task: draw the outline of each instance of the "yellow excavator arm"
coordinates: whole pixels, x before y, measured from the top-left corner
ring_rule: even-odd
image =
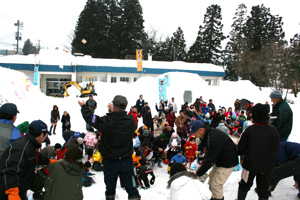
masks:
[[[78,83],[73,81],[69,81],[69,82],[63,84],[63,87],[65,91],[64,94],[65,97],[68,97],[69,95],[67,89],[69,87],[73,85],[74,86],[81,92],[81,96],[79,97],[85,97],[91,94],[94,95],[98,95],[95,93],[94,84],[94,83],[90,82],[92,83],[87,84],[87,87],[83,89]]]

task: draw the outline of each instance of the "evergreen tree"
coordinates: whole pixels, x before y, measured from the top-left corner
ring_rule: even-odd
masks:
[[[136,51],[136,49],[141,49],[142,47],[143,41],[145,40],[146,36],[143,23],[144,22],[143,17],[143,13],[142,8],[138,0],[121,0],[121,8],[122,12],[121,19],[121,32],[120,37],[122,41],[121,42],[121,55],[120,53],[121,58],[123,58],[127,55],[135,55]]]
[[[175,61],[182,61],[186,59],[186,46],[183,32],[181,28],[182,27],[178,27],[177,31],[173,33],[173,37],[171,38],[172,46],[172,60]]]
[[[34,46],[32,42],[31,43],[30,39],[27,39],[24,43],[23,50],[22,48],[23,55],[34,54],[39,53],[38,50],[38,48]]]
[[[108,23],[107,8],[103,1],[88,0],[84,8],[79,17],[75,30],[75,35],[72,44],[72,53],[82,53],[86,55],[90,55],[95,58],[106,57],[109,55],[107,51],[108,43],[107,45],[108,37],[108,32],[107,27]]]
[[[212,5],[207,8],[206,13],[204,16],[204,22],[203,20],[204,26],[200,25],[198,34],[197,38],[195,42],[191,47],[188,54],[188,61],[192,62],[209,63],[220,65],[221,47],[221,41],[227,38],[224,36],[222,31],[223,25],[221,22],[222,18],[221,13],[221,7],[217,5]]]

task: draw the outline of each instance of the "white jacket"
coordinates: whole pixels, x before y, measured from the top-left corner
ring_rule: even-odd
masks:
[[[189,172],[179,172],[173,176],[168,183],[169,183],[170,191],[170,200],[181,200],[189,198],[192,194],[193,198],[193,199],[202,200],[210,200],[211,198],[211,192],[208,187],[208,185],[203,184],[193,173]],[[176,176],[180,176],[172,181],[171,179],[175,177]]]

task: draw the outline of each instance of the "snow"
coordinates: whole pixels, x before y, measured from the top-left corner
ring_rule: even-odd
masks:
[[[82,117],[78,103],[78,100],[87,100],[87,98],[80,98],[76,97],[77,90],[72,87],[68,90],[71,96],[66,98],[58,98],[48,97],[39,91],[37,87],[31,84],[23,73],[16,71],[0,67],[0,104],[7,102],[11,102],[16,104],[20,113],[17,115],[16,126],[24,121],[30,121],[40,119],[47,123],[48,127],[50,126],[50,115],[53,105],[57,105],[62,116],[64,110],[70,112],[71,120],[71,129],[76,131],[85,132],[85,123]],[[167,87],[167,98],[170,100],[173,96],[178,106],[184,103],[183,98],[184,91],[188,90],[192,91],[192,97],[193,101],[200,96],[206,101],[213,98],[213,102],[217,108],[221,105],[227,108],[233,106],[235,100],[245,98],[256,103],[263,103],[270,100],[269,96],[271,88],[262,88],[261,90],[250,82],[246,81],[231,82],[229,81],[221,81],[220,86],[208,86],[197,74],[173,72],[167,74],[169,74],[170,78],[170,87]],[[144,77],[131,84],[125,83],[111,83],[95,82],[96,93],[99,95],[94,97],[98,104],[95,114],[101,116],[107,112],[107,104],[112,101],[113,97],[118,94],[125,95],[128,100],[127,112],[134,104],[141,93],[146,101],[149,102],[152,111],[152,115],[156,114],[155,103],[159,101],[158,96],[158,78],[162,78],[165,75],[161,75],[156,78],[148,77]],[[169,192],[166,188],[169,177],[167,173],[167,165],[163,165],[163,168],[154,167],[154,172],[156,176],[155,184],[148,190],[139,190],[143,200],[162,199],[169,199]],[[296,195],[298,192],[293,186],[294,182],[292,177],[288,177],[280,182],[270,198],[271,199],[298,199]],[[94,178],[97,183],[89,188],[83,188],[84,199],[100,200],[105,199],[105,185],[103,179],[103,172],[96,172]],[[233,172],[224,186],[224,198],[231,200],[236,199],[241,172]],[[292,100],[296,103],[290,105],[294,113],[294,124],[300,120],[298,116],[295,111],[300,109],[300,103],[299,99],[294,98],[292,94],[288,94],[287,98]],[[61,127],[60,121],[55,135],[50,136],[51,143],[54,144],[58,142],[63,143]],[[116,200],[122,200],[128,198],[125,190],[121,189],[119,182],[116,191]],[[294,126],[291,134],[289,140],[295,142],[300,142],[300,137],[298,136],[299,128]],[[254,191],[255,183],[251,190],[248,194],[247,199],[258,199],[257,195]],[[139,120],[139,125],[142,125],[142,120]],[[28,196],[32,193],[28,191]]]

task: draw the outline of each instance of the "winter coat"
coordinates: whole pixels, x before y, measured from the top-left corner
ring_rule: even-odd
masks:
[[[293,113],[290,107],[287,102],[282,99],[281,101],[273,106],[273,110],[271,114],[271,116],[277,116],[277,117],[272,124],[277,130],[279,134],[280,137],[285,137],[287,138],[290,134],[292,130],[293,122]]]
[[[168,182],[168,184],[167,188],[170,189],[170,200],[180,200],[187,199],[188,195],[192,195],[192,199],[199,200],[209,200],[211,197],[211,192],[208,187],[208,186],[204,184],[200,181],[199,180],[197,176],[190,172],[182,171],[184,172],[179,172],[172,176]]]
[[[5,193],[6,190],[13,188],[18,187],[20,196],[21,198],[25,198],[22,196],[29,188],[33,180],[34,175],[34,171],[37,164],[37,160],[36,156],[38,156],[38,163],[42,165],[49,164],[50,159],[36,150],[42,146],[35,138],[32,134],[28,133],[26,135],[21,137],[15,141],[4,151],[0,160],[0,199],[7,199],[7,195]]]
[[[166,127],[163,131],[163,132],[166,136],[167,139],[170,139],[173,132],[174,134],[175,131],[172,127],[171,131],[168,131]]]
[[[178,109],[177,105],[175,101],[170,101],[169,104],[169,110],[170,108],[170,104],[174,105],[173,106],[173,109],[174,113],[177,113]]]
[[[186,159],[185,156],[181,155],[180,156],[177,154],[171,158],[170,163],[170,164],[181,163],[183,164],[186,163]]]
[[[145,103],[143,98],[141,101],[140,97],[136,102],[136,106],[139,113],[141,112],[144,107],[144,103]]]
[[[139,118],[142,116],[140,114],[136,112],[131,111],[127,113],[129,114],[127,115],[132,115],[132,116],[134,119],[136,126],[138,122],[138,120],[137,118]]]
[[[144,106],[142,109],[142,110],[141,114],[143,118],[144,118],[146,114],[148,111],[149,109],[150,111],[150,107],[148,106]]]
[[[63,137],[65,141],[68,141],[76,132],[71,130],[67,130],[63,132]]]
[[[153,123],[152,119],[152,115],[151,112],[147,112],[144,116],[143,121],[143,123],[147,126],[149,130],[152,129]]]
[[[89,177],[90,175],[89,171],[85,168],[84,168],[82,169],[81,170],[81,175],[83,179],[84,182],[89,182],[93,183],[94,182],[93,178]]]
[[[282,164],[288,162],[288,161],[293,160],[298,157],[299,157],[300,153],[300,145],[299,143],[291,142],[280,142],[280,147],[277,156],[277,164]]]
[[[65,115],[62,115],[61,121],[63,126],[63,128],[68,129],[70,129],[71,126],[70,121],[70,116],[68,113],[65,117]]]
[[[58,120],[60,120],[60,116],[59,111],[57,107],[57,106],[54,106],[52,111],[51,112],[51,120],[50,118],[52,124],[53,123],[57,123]],[[58,110],[53,109],[56,107],[57,109]]]
[[[141,166],[140,161],[142,158],[141,157],[137,157],[134,152],[132,155],[133,165],[137,167],[140,167]]]
[[[79,145],[77,141],[78,138],[77,137],[73,137],[64,145],[67,149],[71,147],[79,148]]]
[[[239,101],[235,101],[234,105],[235,107],[235,111],[242,109],[241,108],[241,102]]]
[[[156,137],[155,137],[153,141],[153,151],[157,153],[159,152],[158,148],[163,148],[161,149],[165,150],[168,144],[168,143],[167,139],[162,140],[158,137],[160,136]]]
[[[206,118],[206,116],[203,120],[203,122],[207,123],[207,125],[211,125],[211,120]]]
[[[69,160],[64,159],[60,161],[46,166],[46,169],[49,171],[50,175],[45,175],[45,192],[43,195],[43,200],[53,200],[51,199],[60,200],[70,199],[75,200],[83,200],[83,195],[82,191],[83,179],[81,173],[81,168],[78,164],[74,163]]]
[[[274,169],[275,165],[275,158],[279,149],[279,136],[277,131],[272,125],[253,124],[245,129],[239,141],[238,146],[238,151],[239,155],[245,155],[243,163],[243,168],[251,172],[256,173],[270,173]]]
[[[154,138],[158,136],[163,133],[164,126],[163,123],[160,124],[156,122],[153,126],[154,126],[154,133],[153,134]]]
[[[190,132],[190,125],[187,125],[185,122],[183,130],[183,135],[181,135],[185,138],[189,136]]]
[[[86,102],[86,104],[93,112],[97,107],[97,103],[93,98],[92,100],[88,99]]]
[[[172,115],[169,113],[167,115],[167,121],[169,125],[173,128],[174,127],[174,123],[176,118],[174,111]]]
[[[219,130],[220,130],[228,135],[229,135],[229,130],[223,122],[222,123],[218,123],[220,124],[215,128]]]
[[[196,143],[197,142],[192,143],[189,141],[185,143],[184,148],[184,154],[186,158],[195,158],[195,152],[199,150],[198,149]]]
[[[14,142],[16,140],[22,136],[19,130],[14,126],[12,120],[0,119],[0,158],[1,160],[1,156],[8,146]]]
[[[173,147],[169,148],[166,154],[166,158],[169,160],[173,157],[178,154],[179,150],[179,148],[177,147]]]
[[[56,156],[56,152],[54,150],[54,146],[49,146],[51,145],[47,146],[41,150],[41,153],[46,156],[50,159],[51,159],[51,158]]]
[[[232,140],[228,135],[224,134],[224,132],[217,129],[213,129],[207,126],[206,125],[206,130],[204,136],[201,143],[201,147],[205,147],[206,149],[206,154],[202,164],[200,168],[197,172],[197,176],[201,176],[207,172],[207,170],[211,168],[215,163],[217,167],[230,168],[235,167],[238,163],[238,153],[235,145]],[[200,149],[200,151],[204,152],[204,149]],[[204,145],[202,145],[203,142]]]
[[[164,111],[164,107],[163,109],[159,109],[157,105],[155,106],[157,113],[158,111],[158,115],[160,119],[162,114],[162,113],[166,113]]]
[[[207,113],[209,112],[209,107],[207,106],[203,106],[201,109],[202,113],[206,114]]]
[[[98,142],[97,137],[96,139],[96,134],[92,132],[87,132],[84,138],[85,145],[86,145],[90,146],[95,147],[95,146]]]
[[[175,138],[171,137],[169,140],[169,147],[172,147],[173,140],[174,141],[176,142],[178,147],[182,146],[181,145],[181,140],[180,136],[178,136]]]
[[[177,131],[175,132],[179,133],[183,133],[184,122],[186,121],[187,117],[188,116],[182,116],[184,117],[179,116],[177,118],[176,116],[175,122],[176,128],[177,126]],[[179,126],[182,125],[182,127]]]
[[[99,151],[95,151],[95,152],[92,156],[93,162],[98,162],[102,164],[102,157]]]
[[[191,165],[191,167],[189,168],[196,170],[199,168],[200,164],[198,163],[198,159],[195,159]]]
[[[231,118],[233,114],[233,112],[227,112],[229,111],[225,112],[225,114],[224,114],[226,118],[227,120],[227,118]]]
[[[153,134],[149,133],[149,135],[147,136],[142,135],[144,134],[140,134],[139,139],[141,144],[143,145],[144,142],[146,142],[149,148],[150,147],[151,148],[153,144],[153,140],[154,140]]]
[[[81,109],[82,115],[86,122],[98,130],[102,133],[100,151],[102,156],[104,160],[111,161],[116,161],[123,160],[131,158],[133,151],[133,144],[132,139],[135,132],[135,128],[136,126],[133,117],[128,115],[126,111],[123,111],[107,113],[107,115],[102,117],[97,116],[93,117],[93,112],[84,104]]]
[[[213,103],[209,103],[208,105],[209,107],[210,112],[211,111],[215,111],[216,109],[215,110],[215,105]]]
[[[133,137],[133,148],[139,148],[141,143],[140,142],[139,137],[135,137],[134,139]]]

